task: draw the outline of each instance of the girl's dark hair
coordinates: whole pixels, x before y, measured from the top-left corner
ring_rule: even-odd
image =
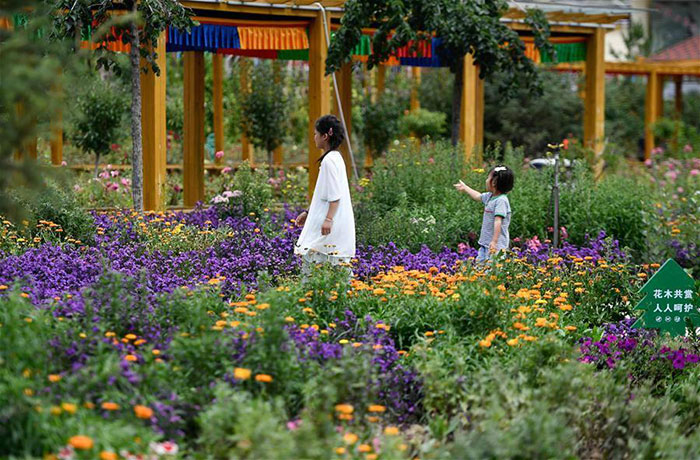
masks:
[[[332,115],[324,115],[315,122],[315,129],[321,134],[329,134],[329,142],[330,150],[336,150],[341,145],[345,138],[345,132],[342,124],[336,116]]]
[[[502,165],[497,165],[492,168],[489,173],[493,176],[491,176],[494,184],[494,188],[500,193],[504,194],[509,192],[513,189],[514,183],[514,174],[512,170],[506,166]]]

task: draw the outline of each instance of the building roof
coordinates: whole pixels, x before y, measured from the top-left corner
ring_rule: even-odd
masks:
[[[694,60],[700,60],[700,35],[697,35],[675,44],[653,55],[650,59],[654,61],[671,61]]]

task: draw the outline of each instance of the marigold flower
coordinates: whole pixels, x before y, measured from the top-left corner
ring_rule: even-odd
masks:
[[[69,437],[68,444],[76,449],[83,450],[88,450],[93,448],[94,442],[90,437],[82,435],[77,435],[70,438]]]
[[[368,444],[360,444],[358,447],[358,451],[364,453],[366,453],[371,452],[372,449],[370,445]]]
[[[351,414],[354,412],[354,408],[352,405],[348,404],[338,404],[334,407],[336,411],[344,414]]]
[[[113,452],[109,451],[102,451],[99,456],[100,460],[117,460],[118,458],[117,454]]]
[[[271,306],[267,303],[263,303],[256,305],[256,309],[260,310],[264,310],[269,308]]]
[[[386,426],[384,430],[384,434],[388,436],[395,436],[399,435],[399,431],[398,427],[394,426]]]
[[[385,406],[381,405],[370,405],[368,409],[368,412],[375,412],[380,413],[385,412],[386,408]]]
[[[71,403],[65,403],[65,402],[61,404],[61,409],[68,413],[73,414],[77,411],[77,407],[75,404]]]
[[[48,380],[53,383],[55,383],[61,380],[62,377],[60,375],[56,374],[51,374],[48,376]]]
[[[126,355],[124,359],[127,361],[132,362],[134,362],[138,360],[138,359],[135,355],[129,354],[127,355]]]
[[[134,340],[138,337],[134,334],[128,334],[124,336],[126,337],[125,338],[129,340]]]
[[[133,409],[136,416],[141,419],[150,419],[153,415],[153,410],[150,408],[146,406],[140,405],[136,405]]]
[[[273,380],[272,376],[271,376],[267,374],[258,374],[255,376],[255,380],[259,382],[268,383],[272,382]]]
[[[576,328],[578,327],[574,326],[569,325],[564,328],[568,331],[574,331],[578,329]]]
[[[234,371],[234,378],[238,380],[245,380],[249,379],[251,375],[251,371],[249,369],[243,368],[235,368]]]
[[[62,411],[61,407],[56,406],[52,406],[50,410],[50,413],[55,416],[61,415]]]
[[[507,344],[510,346],[516,346],[518,343],[518,338],[514,338],[514,339],[507,340]]]
[[[349,445],[353,444],[358,441],[359,437],[355,434],[350,432],[344,434],[343,439],[345,443]]]
[[[338,447],[335,449],[335,453],[338,455],[343,455],[346,451],[347,450],[343,447]]]
[[[118,410],[120,407],[119,405],[113,402],[104,402],[101,404],[101,408],[105,410],[114,411]]]
[[[380,418],[376,416],[367,416],[367,420],[371,423],[376,423],[380,421]]]
[[[479,346],[486,348],[491,346],[491,341],[486,340],[482,340],[480,341],[479,342]]]

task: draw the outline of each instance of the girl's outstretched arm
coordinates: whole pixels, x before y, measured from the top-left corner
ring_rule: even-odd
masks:
[[[477,201],[481,201],[481,193],[473,189],[465,184],[460,180],[457,184],[454,184],[454,186],[457,190],[468,194],[473,200]]]

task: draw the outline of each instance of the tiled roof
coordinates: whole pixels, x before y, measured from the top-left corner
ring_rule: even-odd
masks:
[[[653,55],[650,59],[656,61],[695,60],[700,60],[700,35],[697,35],[669,47]]]

